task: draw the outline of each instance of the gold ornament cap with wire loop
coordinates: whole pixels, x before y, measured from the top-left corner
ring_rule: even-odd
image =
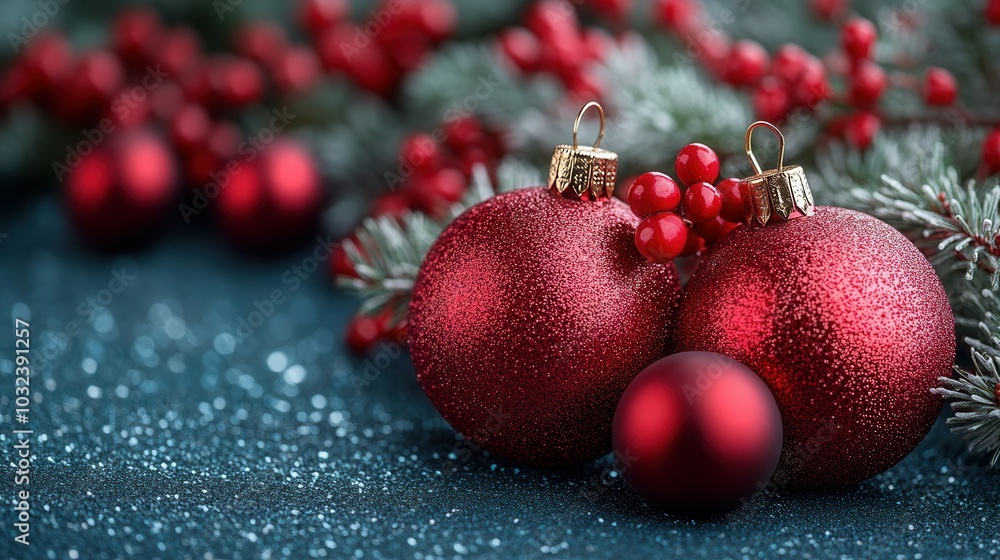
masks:
[[[739,187],[745,210],[745,224],[749,226],[755,225],[764,226],[773,221],[781,222],[812,215],[815,209],[815,203],[804,171],[799,165],[783,166],[785,139],[776,126],[766,121],[757,121],[750,125],[745,135],[745,150],[755,173],[752,177],[744,179],[740,182]],[[751,145],[752,133],[757,127],[765,127],[775,134],[779,141],[779,150],[777,168],[767,171],[763,171],[753,153]]]
[[[560,145],[555,148],[550,165],[549,187],[565,197],[582,200],[600,200],[610,198],[613,194],[617,178],[618,154],[599,147],[604,135],[605,117],[603,107],[598,102],[590,102],[583,107],[577,117],[573,129],[573,145]],[[594,147],[580,146],[577,138],[581,121],[584,115],[591,108],[596,108],[600,118],[600,131]]]

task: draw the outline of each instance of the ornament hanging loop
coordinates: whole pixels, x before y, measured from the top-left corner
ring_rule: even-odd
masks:
[[[592,201],[608,199],[612,196],[617,178],[618,155],[600,147],[605,131],[605,114],[602,106],[594,100],[586,104],[579,112],[574,123],[572,145],[558,145],[554,150],[550,166],[548,187],[560,195],[571,199]],[[592,108],[596,108],[600,119],[600,131],[593,147],[579,145],[578,138],[579,128],[584,115]]]
[[[597,101],[591,101],[584,106],[580,111],[574,123],[573,130],[573,150],[579,149],[578,136],[579,129],[582,120],[587,111],[592,107],[597,109],[600,121],[600,130],[596,141],[593,147],[595,150],[599,148],[605,132],[605,114],[602,106]]]
[[[776,135],[779,141],[778,163],[776,169],[780,171],[783,166],[783,162],[785,147],[785,140],[783,135],[776,126],[766,121],[758,121],[751,124],[748,128],[745,137],[745,151],[751,164],[755,174],[759,175],[764,173],[755,156],[752,149],[752,139],[753,131],[759,127],[764,127],[768,129]]]
[[[739,187],[744,206],[745,224],[750,225],[764,226],[771,222],[782,222],[802,217],[810,216],[814,213],[815,205],[804,170],[798,165],[784,166],[785,139],[776,126],[766,121],[756,121],[748,127],[745,138],[745,150],[754,171],[754,176],[741,180]],[[752,133],[758,127],[765,127],[777,136],[779,143],[777,168],[767,171],[762,169],[752,150]]]

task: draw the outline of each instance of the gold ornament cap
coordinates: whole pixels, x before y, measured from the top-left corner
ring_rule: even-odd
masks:
[[[581,200],[600,200],[610,198],[613,194],[617,180],[618,154],[599,147],[604,134],[605,118],[603,107],[598,102],[590,102],[583,107],[577,117],[573,129],[573,145],[560,145],[555,148],[550,165],[549,187],[565,197]],[[580,124],[585,113],[592,107],[597,108],[600,119],[600,131],[594,147],[579,146],[577,138]]]
[[[745,135],[745,150],[756,175],[740,181],[739,187],[745,213],[745,224],[749,226],[757,225],[765,227],[768,223],[782,222],[797,218],[814,215],[815,203],[804,171],[799,165],[783,166],[785,139],[776,126],[766,121],[757,121],[750,125]],[[752,133],[757,127],[766,127],[779,138],[779,151],[777,168],[763,172],[753,152],[751,145]]]

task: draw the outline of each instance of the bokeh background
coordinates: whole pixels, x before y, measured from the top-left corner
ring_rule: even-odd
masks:
[[[449,429],[420,390],[406,355],[405,295],[413,267],[373,279],[354,270],[373,234],[409,238],[416,259],[450,217],[486,192],[543,184],[554,145],[570,141],[572,120],[585,101],[602,101],[609,117],[602,146],[620,153],[623,179],[652,169],[673,173],[674,155],[688,142],[704,142],[720,153],[724,177],[749,175],[742,138],[756,117],[778,122],[787,139],[785,162],[804,164],[819,202],[859,208],[889,221],[927,249],[949,289],[964,334],[976,334],[990,278],[995,246],[992,227],[979,224],[997,212],[995,200],[962,231],[974,244],[933,250],[952,231],[914,209],[950,216],[933,202],[951,200],[972,180],[965,210],[991,191],[1000,163],[999,103],[1000,1],[597,0],[480,2],[475,0],[297,1],[232,0],[151,2],[54,0],[4,3],[0,10],[6,40],[0,49],[0,310],[31,325],[33,371],[29,428],[33,430],[31,546],[16,545],[7,517],[0,555],[7,558],[460,557],[677,555],[715,557],[991,557],[999,555],[996,473],[940,422],[918,450],[892,470],[851,489],[820,493],[770,492],[727,518],[696,523],[652,513],[624,486],[610,458],[568,470],[525,469],[493,458]],[[13,337],[4,335],[0,355],[0,457],[13,466]],[[914,188],[908,199],[882,181],[883,174]],[[757,150],[773,163],[777,143],[760,137]],[[5,504],[13,504],[13,476],[0,477]],[[596,119],[587,118],[580,142],[596,137]],[[688,273],[698,262],[695,253],[679,263]],[[698,233],[708,245],[719,231]]]

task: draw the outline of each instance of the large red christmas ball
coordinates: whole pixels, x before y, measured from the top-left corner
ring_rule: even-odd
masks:
[[[727,354],[757,372],[771,388],[781,409],[786,438],[775,482],[800,487],[839,487],[862,481],[891,467],[914,449],[930,429],[943,404],[931,391],[938,377],[950,374],[955,356],[954,318],[947,296],[932,266],[909,240],[888,225],[872,217],[846,209],[819,207],[814,215],[763,228],[740,228],[714,247],[689,282],[679,321],[677,350],[699,350]]]
[[[618,467],[626,483],[650,506],[678,515],[696,517],[720,515],[740,507],[767,485],[778,463],[782,445],[782,423],[778,407],[769,389],[755,372],[728,356],[706,352],[684,352],[661,359],[643,370],[629,385],[619,402],[614,419],[613,442]]]
[[[323,198],[321,176],[309,151],[296,141],[283,137],[255,152],[253,160],[241,161],[230,174],[228,166],[223,174],[228,182],[219,190],[217,212],[223,230],[232,241],[247,251],[264,253],[282,250],[302,240],[315,230]]]
[[[79,232],[96,244],[109,248],[126,248],[144,241],[162,225],[175,200],[177,180],[176,165],[166,144],[158,137],[146,131],[123,133],[112,139],[104,146],[86,151],[66,174],[64,196],[71,216]]]
[[[668,352],[681,293],[676,267],[655,265],[640,256],[633,241],[638,220],[620,200],[575,201],[538,187],[501,194],[466,211],[445,230],[427,255],[414,287],[409,319],[412,356],[420,384],[444,418],[465,437],[496,455],[532,465],[562,465],[594,459],[611,451],[611,419],[619,398],[634,375]]]

